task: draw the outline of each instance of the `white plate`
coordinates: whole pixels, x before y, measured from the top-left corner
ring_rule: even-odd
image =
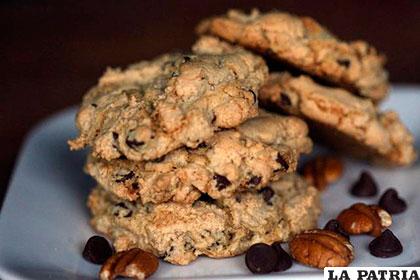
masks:
[[[74,119],[75,110],[71,109],[55,115],[39,125],[29,134],[17,163],[3,207],[0,219],[0,279],[95,279],[100,267],[89,263],[82,258],[81,253],[84,243],[94,233],[88,224],[89,212],[85,205],[87,195],[94,182],[81,172],[86,152],[70,152],[66,144],[66,140],[75,136]],[[324,225],[327,220],[337,215],[340,210],[360,200],[348,196],[348,187],[358,176],[362,169],[368,169],[372,171],[381,188],[381,192],[388,187],[395,187],[407,201],[409,206],[408,211],[394,217],[393,231],[400,239],[405,247],[402,255],[388,259],[375,258],[368,253],[367,247],[371,237],[365,236],[351,237],[357,254],[352,266],[420,266],[420,260],[420,189],[420,164],[408,169],[392,170],[371,167],[359,162],[347,160],[345,174],[339,182],[329,188],[323,196],[324,212],[320,220],[320,225]],[[217,260],[201,257],[190,265],[182,267],[161,262],[161,266],[153,278],[158,279],[216,278],[225,279],[255,277],[246,268],[243,256],[233,258]],[[416,87],[397,87],[384,107],[392,107],[400,113],[402,118],[416,136],[416,147],[420,147],[420,89]],[[322,279],[322,272],[296,264],[285,273],[273,273],[259,278]],[[369,203],[376,203],[377,199],[363,199]]]

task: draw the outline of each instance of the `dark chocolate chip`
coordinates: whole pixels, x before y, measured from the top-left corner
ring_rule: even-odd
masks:
[[[384,258],[388,258],[396,256],[402,253],[403,249],[401,242],[398,239],[389,229],[387,229],[378,237],[371,241],[369,245],[369,249],[371,254],[377,257]]]
[[[190,62],[191,61],[191,57],[189,56],[184,56],[183,59],[184,57],[184,62]]]
[[[257,274],[266,274],[271,272],[275,270],[278,263],[279,262],[277,254],[275,249],[268,245],[263,243],[258,243],[251,246],[248,250],[246,254],[245,259],[246,265],[251,272]]]
[[[215,202],[215,199],[214,199],[207,194],[208,193],[203,193],[199,198],[198,200],[201,201],[208,203],[212,203],[211,204]]]
[[[392,214],[396,214],[404,212],[407,208],[407,204],[406,203],[403,199],[399,197],[397,192],[395,189],[391,188],[387,190],[386,190],[384,194],[381,197],[379,201],[379,206],[386,210],[388,212]]]
[[[124,155],[120,155],[118,159],[121,160],[127,160],[127,157]]]
[[[337,220],[333,219],[329,221],[328,221],[326,225],[324,226],[324,230],[327,230],[332,231],[341,235],[347,239],[350,240],[350,238],[348,234],[346,233]]]
[[[98,106],[96,103],[91,103],[91,106],[95,108]]]
[[[95,264],[102,264],[113,254],[113,250],[109,243],[104,237],[98,236],[92,236],[87,241],[82,254],[84,259]]]
[[[288,106],[292,105],[292,103],[288,95],[284,92],[280,92],[280,105],[284,106]]]
[[[216,173],[213,177],[214,180],[216,180],[216,187],[218,190],[222,190],[226,188],[227,186],[231,185],[231,182],[224,176],[217,174]]]
[[[293,264],[292,259],[289,254],[285,251],[284,250],[281,245],[281,242],[274,242],[271,246],[273,247],[276,252],[278,257],[278,261],[275,267],[274,271],[279,272],[284,271],[290,268],[292,265]]]
[[[119,135],[118,133],[114,132],[112,132],[113,139],[116,140],[118,139]]]
[[[276,162],[277,162],[285,169],[283,170],[287,170],[289,169],[289,165],[285,159],[284,159],[280,153],[277,154]]]
[[[247,184],[249,185],[253,185],[255,186],[261,183],[262,177],[260,176],[252,176],[248,182]]]
[[[127,207],[127,206],[124,202],[120,202],[116,204],[115,205],[116,208],[113,213],[115,215],[113,216],[119,217],[121,216],[125,218],[133,216],[132,215],[133,211]]]
[[[201,148],[206,148],[207,146],[208,145],[204,142],[202,142],[196,147]]]
[[[132,179],[135,175],[136,174],[132,171],[131,171],[128,173],[123,175],[119,175],[119,178],[114,181],[117,183],[122,183],[126,181],[127,180]]]
[[[258,192],[261,194],[262,194],[264,200],[268,205],[272,205],[271,201],[270,201],[274,194],[274,192],[271,187],[266,187],[262,189]]]
[[[139,183],[137,182],[135,182],[131,184],[131,186],[134,190],[138,190],[139,188]]]
[[[128,208],[125,204],[124,202],[120,202],[118,203],[114,206],[120,207],[125,209],[129,209]]]
[[[340,66],[342,66],[346,68],[350,68],[349,67],[351,63],[350,60],[346,59],[338,59],[337,62]]]
[[[355,182],[351,189],[351,194],[355,196],[362,197],[369,197],[374,196],[378,193],[378,188],[376,183],[374,179],[370,173],[366,171],[363,171],[360,176],[360,177],[357,182]]]
[[[137,147],[141,146],[145,144],[143,141],[139,141],[126,139],[126,142],[127,146],[128,146],[133,149],[135,149]]]

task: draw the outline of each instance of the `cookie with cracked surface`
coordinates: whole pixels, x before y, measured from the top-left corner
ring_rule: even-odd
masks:
[[[315,228],[320,211],[319,194],[315,187],[308,186],[304,180],[294,174],[288,174],[279,181],[273,183],[268,187],[259,192],[242,192],[233,197],[222,200],[200,200],[191,205],[182,204],[171,202],[159,204],[146,204],[125,202],[100,187],[94,188],[88,200],[88,204],[93,216],[91,223],[96,230],[111,237],[117,251],[138,247],[154,254],[171,263],[185,265],[193,261],[200,255],[206,255],[213,258],[231,257],[243,253],[253,244],[261,242],[270,244],[276,241],[287,241],[295,234],[307,229]]]
[[[232,43],[240,45],[257,52],[264,54],[319,78],[349,90],[377,102],[386,97],[388,90],[388,75],[384,68],[385,58],[376,51],[374,47],[363,41],[343,42],[310,17],[301,17],[287,13],[275,11],[264,13],[254,10],[249,14],[236,10],[230,10],[226,15],[216,16],[202,21],[197,28],[198,34],[211,34]]]
[[[181,146],[195,148],[204,141],[212,137],[215,131],[236,126],[248,119],[257,115],[257,91],[268,75],[267,67],[263,59],[246,51],[240,50],[224,55],[164,55],[153,60],[132,65],[125,70],[110,69],[100,78],[99,83],[84,96],[82,105],[77,115],[76,123],[80,133],[76,139],[69,141],[70,149],[80,149],[88,145],[92,147],[92,151],[95,156],[110,160],[122,157],[137,161],[156,159]]]
[[[307,136],[308,130],[307,125],[300,119],[261,112],[259,116],[249,120],[235,128],[219,132],[195,149],[181,148],[171,152],[158,160],[143,162],[124,160],[116,160],[108,161],[90,156],[85,167],[86,172],[91,175],[104,187],[122,199],[133,201],[139,199],[144,203],[150,202],[157,203],[172,201],[189,204],[197,200],[203,192],[215,199],[231,196],[234,192],[249,189],[259,190],[273,180],[279,179],[284,173],[292,172],[296,170],[298,158],[301,153],[310,153],[312,146],[312,141]]]
[[[293,76],[286,72],[281,73],[272,73],[267,83],[260,90],[259,95],[261,106],[303,117],[307,121],[314,139],[318,139],[342,152],[370,160],[371,162],[389,166],[403,166],[412,164],[416,158],[413,136],[401,121],[396,113],[392,111],[381,112],[370,100],[355,96],[343,89],[329,87],[318,84],[306,75]]]

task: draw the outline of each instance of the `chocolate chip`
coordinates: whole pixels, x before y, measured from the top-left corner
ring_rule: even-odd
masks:
[[[262,177],[260,176],[252,176],[248,182],[246,183],[249,185],[253,185],[255,186],[261,183]]]
[[[116,140],[118,139],[119,135],[118,133],[114,132],[112,132],[113,139]]]
[[[231,185],[231,182],[224,176],[217,174],[216,173],[213,177],[214,180],[216,180],[216,187],[218,190],[222,190],[226,188],[227,186]]]
[[[358,181],[354,183],[354,184],[351,189],[351,194],[355,196],[362,197],[367,197],[374,196],[377,194],[378,190],[377,184],[370,173],[366,171],[363,171]]]
[[[279,152],[277,155],[276,162],[277,162],[286,170],[290,169],[289,168],[289,164],[287,162]]]
[[[190,62],[191,61],[191,57],[189,56],[184,56],[183,59],[184,57],[184,62]]]
[[[329,221],[328,221],[326,225],[324,226],[324,230],[327,230],[332,231],[341,235],[347,239],[350,240],[350,238],[348,234],[346,233],[337,220],[333,219]]]
[[[96,103],[91,103],[91,106],[95,108],[98,106]]]
[[[116,204],[115,205],[116,209],[114,209],[113,214],[114,216],[119,217],[121,216],[125,218],[133,216],[132,215],[133,211],[128,208],[125,204],[124,202],[120,202]]]
[[[337,62],[340,66],[342,66],[346,68],[349,68],[350,64],[350,60],[346,59],[338,59]]]
[[[284,92],[280,92],[280,105],[284,106],[288,106],[292,105],[292,103],[288,95]]]
[[[406,202],[398,196],[398,194],[396,190],[392,188],[389,189],[384,192],[379,201],[379,206],[380,206],[388,212],[392,214],[396,214],[404,212],[406,210],[407,206]]]
[[[387,229],[378,237],[371,241],[369,245],[369,249],[371,254],[377,257],[383,258],[387,258],[396,256],[402,253],[403,249],[401,242],[398,239],[389,229]]]
[[[272,205],[271,201],[270,201],[274,194],[274,192],[271,187],[266,187],[262,189],[258,192],[261,194],[262,194],[264,200],[268,205]]]
[[[293,264],[292,259],[289,254],[285,251],[284,250],[281,245],[281,242],[274,242],[271,246],[273,247],[276,252],[278,257],[278,261],[275,267],[274,271],[279,272],[284,271],[290,268],[292,265]]]
[[[138,190],[139,188],[139,183],[137,182],[135,182],[131,184],[131,186],[134,190]]]
[[[82,254],[84,259],[95,264],[102,264],[113,254],[113,250],[109,243],[104,237],[98,236],[92,236],[87,241]]]
[[[127,160],[127,157],[124,155],[120,155],[118,159],[121,160]]]
[[[207,146],[208,145],[204,142],[202,142],[196,147],[199,148],[206,148]]]
[[[214,203],[215,201],[215,199],[214,199],[207,194],[208,193],[204,193],[197,199],[200,201],[202,201],[208,203]]]
[[[118,203],[114,206],[120,207],[125,209],[129,209],[128,208],[123,202],[120,202]]]
[[[143,141],[139,141],[126,139],[126,142],[127,146],[128,146],[133,149],[135,149],[137,147],[141,146],[145,144]]]
[[[117,175],[120,177],[114,181],[117,183],[122,183],[126,181],[127,180],[132,179],[135,175],[136,174],[132,171],[129,172],[129,173],[121,175]]]
[[[251,246],[248,250],[246,254],[245,259],[246,265],[251,272],[257,274],[266,274],[271,272],[275,270],[278,263],[279,262],[277,254],[275,249],[268,245],[263,243],[258,243]]]

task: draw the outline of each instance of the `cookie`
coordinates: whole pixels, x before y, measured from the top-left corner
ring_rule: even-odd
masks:
[[[193,261],[200,255],[206,255],[213,258],[231,257],[243,253],[253,244],[261,242],[270,244],[276,241],[287,241],[295,234],[307,229],[315,228],[320,211],[319,194],[315,187],[308,186],[304,180],[294,174],[289,174],[260,192],[244,192],[222,200],[199,200],[192,205],[182,204],[171,202],[159,204],[146,204],[125,202],[99,187],[93,190],[88,200],[88,204],[93,216],[91,223],[96,230],[112,238],[115,247],[117,251],[138,247],[154,254],[173,264],[185,265]]]
[[[370,100],[358,97],[343,89],[329,87],[318,84],[306,75],[294,76],[286,72],[281,73],[272,73],[266,85],[262,87],[259,93],[260,103],[264,107],[302,117],[307,121],[314,139],[319,140],[338,150],[358,157],[367,159],[372,162],[390,166],[403,166],[412,164],[416,158],[413,136],[400,120],[396,112],[390,111],[381,112]]]
[[[267,67],[263,59],[248,52],[239,50],[225,55],[180,55],[176,54],[164,55],[153,60],[132,65],[125,70],[110,69],[100,79],[98,85],[89,91],[84,98],[76,119],[76,123],[80,133],[76,139],[69,141],[70,148],[74,150],[90,145],[94,156],[110,160],[122,157],[137,161],[156,159],[181,146],[196,148],[199,144],[213,136],[215,131],[236,126],[248,119],[257,115],[257,92],[262,83],[266,80],[268,73]]]
[[[125,160],[116,160],[108,161],[90,156],[85,167],[86,171],[98,181],[102,186],[122,199],[133,201],[139,199],[144,203],[150,202],[157,203],[168,201],[173,201],[181,203],[191,203],[199,198],[202,193],[206,193],[211,197],[217,199],[230,196],[236,191],[250,189],[258,190],[267,185],[270,181],[275,180],[285,173],[295,171],[300,153],[310,153],[312,146],[312,142],[307,136],[308,130],[307,125],[301,120],[295,117],[287,117],[261,112],[260,116],[249,120],[236,128],[215,133],[213,137],[202,143],[196,149],[180,148],[155,161],[142,162]]]
[[[201,22],[197,28],[198,34],[210,34],[268,56],[285,64],[303,71],[335,85],[346,88],[351,91],[377,102],[386,97],[388,90],[388,74],[384,69],[385,57],[376,51],[374,47],[363,41],[343,42],[310,17],[301,17],[286,13],[275,11],[263,14],[254,9],[249,15],[237,10],[231,10],[225,15],[212,17]]]

